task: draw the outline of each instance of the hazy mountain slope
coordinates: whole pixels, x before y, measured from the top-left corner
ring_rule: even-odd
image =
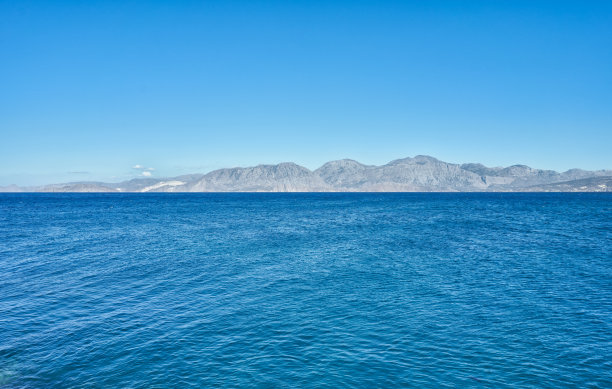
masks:
[[[524,165],[515,165],[504,168],[501,167],[489,168],[481,164],[473,163],[460,165],[462,169],[470,171],[483,176],[492,189],[502,189],[503,187],[516,189],[530,187],[536,185],[542,185],[551,183],[575,180],[592,177],[605,176],[612,174],[611,170],[588,171],[577,169],[572,169],[562,173],[550,170],[535,169]]]
[[[367,166],[351,160],[334,161],[327,163],[315,171],[327,183],[337,190],[350,191],[451,191],[466,190],[470,191],[487,189],[487,185],[480,176],[472,172],[461,169],[459,165],[446,163],[429,156],[417,156],[413,158],[398,159],[382,166]]]
[[[155,178],[136,178],[126,181],[124,181],[114,185],[117,190],[124,192],[137,192],[156,184],[162,180]]]
[[[254,167],[244,168],[220,169],[209,173],[194,183],[186,186],[187,190],[193,192],[223,192],[227,191],[246,192],[290,192],[313,191],[327,191],[331,189],[322,179],[306,168],[293,163],[283,163],[276,165],[259,165]]]
[[[20,187],[16,185],[12,184],[13,185],[4,186],[0,186],[0,193],[15,193],[27,191],[27,189],[25,188]]]
[[[612,176],[604,176],[602,177],[593,177],[555,183],[532,186],[523,189],[524,191],[531,192],[612,192]]]
[[[487,186],[480,176],[474,173],[461,169],[459,165],[446,163],[429,156],[417,156],[413,158],[406,158],[393,161],[379,168],[381,172],[380,177],[379,184],[388,183],[392,183],[398,185],[398,189],[402,188],[429,191],[463,191],[484,190]]]
[[[328,162],[313,172],[316,176],[320,177],[325,184],[337,190],[355,190],[360,188],[372,180],[376,175],[376,166],[370,166],[364,165],[356,161],[348,159],[334,161]]]
[[[81,182],[48,185],[34,188],[22,188],[15,186],[0,187],[0,191],[85,192],[312,192],[345,191],[352,192],[421,191],[603,191],[609,187],[608,181],[612,175],[612,170],[589,171],[574,169],[561,173],[555,171],[536,169],[523,165],[515,165],[507,167],[487,167],[479,163],[457,164],[447,163],[429,156],[418,156],[395,160],[381,166],[365,165],[353,160],[347,159],[328,162],[314,171],[293,163],[282,163],[275,165],[260,165],[252,167],[219,169],[206,174],[192,174],[171,178],[138,178],[117,183]]]
[[[66,193],[70,192],[93,193],[114,192],[118,192],[118,190],[108,186],[108,184],[100,183],[95,183],[84,182],[80,183],[74,183],[60,184],[48,185],[37,189],[36,191],[41,192],[62,192]]]

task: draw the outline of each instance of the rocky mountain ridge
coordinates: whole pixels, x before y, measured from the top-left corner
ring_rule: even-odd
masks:
[[[478,163],[457,164],[447,163],[432,157],[419,155],[414,157],[395,160],[381,166],[365,165],[350,159],[346,159],[328,162],[314,171],[290,162],[271,165],[219,169],[205,174],[194,174],[162,179],[152,178],[138,178],[118,183],[88,182],[77,182],[26,188],[12,186],[0,188],[4,192],[284,192],[475,192],[574,191],[612,191],[612,170],[589,171],[573,169],[560,173],[555,171],[536,169],[523,165],[515,165],[507,167],[487,167]]]

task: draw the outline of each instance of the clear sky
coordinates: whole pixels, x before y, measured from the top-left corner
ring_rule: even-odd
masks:
[[[236,166],[293,161],[312,169],[331,159],[352,158],[368,164],[380,164],[402,157],[427,154],[449,162],[480,162],[493,166],[521,163],[554,170],[612,168],[612,1],[492,1],[218,1],[0,1],[0,184],[33,184],[85,180],[117,181],[145,174],[162,177]]]

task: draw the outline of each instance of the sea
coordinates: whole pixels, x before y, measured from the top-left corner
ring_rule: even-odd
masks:
[[[16,194],[0,194],[0,388],[463,388],[612,388],[612,194],[412,193],[366,194],[362,193],[72,194]]]

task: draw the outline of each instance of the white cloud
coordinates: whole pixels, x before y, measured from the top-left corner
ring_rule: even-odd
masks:
[[[151,167],[144,167],[146,166],[139,164],[135,164],[137,165],[132,166],[132,170],[133,169],[139,170],[141,175],[145,177],[150,177],[152,176],[152,172],[156,170],[155,169]]]

